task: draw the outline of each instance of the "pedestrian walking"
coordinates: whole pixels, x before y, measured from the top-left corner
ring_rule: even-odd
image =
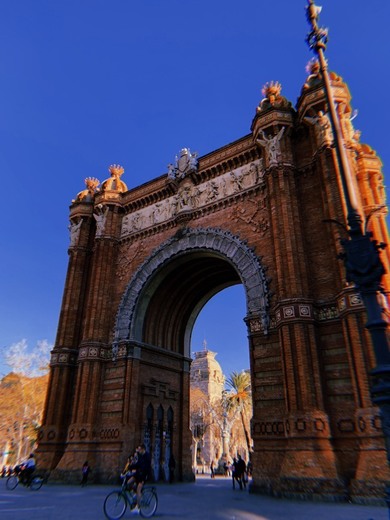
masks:
[[[173,483],[176,464],[175,458],[174,458],[173,454],[171,454],[169,460],[169,483]]]
[[[88,463],[88,461],[85,461],[82,467],[82,475],[81,486],[83,487],[87,485],[88,477],[91,469]]]
[[[246,464],[244,460],[242,459],[241,455],[238,455],[236,472],[238,476],[238,480],[240,485],[240,489],[246,488]]]

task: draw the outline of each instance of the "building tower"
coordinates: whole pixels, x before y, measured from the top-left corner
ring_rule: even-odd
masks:
[[[201,466],[205,464],[209,467],[210,463],[219,459],[221,452],[221,448],[220,441],[213,426],[212,417],[210,413],[211,407],[217,402],[221,402],[225,379],[220,365],[215,358],[217,354],[207,349],[207,343],[204,339],[203,346],[203,350],[194,353],[194,358],[191,365],[190,376],[190,390],[191,408],[194,412],[201,411],[205,415],[199,416],[199,423],[193,425],[198,428],[198,437],[202,441],[198,443],[196,451],[197,465],[194,471],[199,471]]]

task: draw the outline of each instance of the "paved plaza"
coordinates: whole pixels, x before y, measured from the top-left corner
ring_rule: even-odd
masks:
[[[184,519],[203,520],[323,520],[388,520],[389,516],[386,507],[364,506],[349,504],[339,504],[295,501],[250,494],[246,491],[232,490],[230,478],[218,477],[214,479],[207,477],[201,477],[194,483],[160,484],[156,486],[159,500],[155,520],[180,520]],[[105,520],[102,508],[105,496],[116,486],[90,485],[86,487],[49,484],[45,485],[38,491],[32,491],[20,486],[13,491],[6,490],[5,479],[0,479],[0,520]],[[127,510],[124,519],[136,518],[140,516]]]

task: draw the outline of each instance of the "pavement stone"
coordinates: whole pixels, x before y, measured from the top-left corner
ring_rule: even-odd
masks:
[[[233,490],[230,478],[202,476],[192,483],[156,484],[159,501],[157,511],[153,518],[157,520],[182,520],[186,519],[199,520],[342,520],[389,520],[389,513],[386,507],[357,505],[348,503],[338,503],[299,501],[275,498],[249,493],[245,490]],[[5,484],[7,479],[0,479],[0,520],[104,520],[103,506],[104,498],[116,486],[96,485],[79,486],[51,484],[44,485],[39,491],[32,491],[19,485],[14,491],[7,491]],[[127,520],[139,516],[127,510],[123,518]]]

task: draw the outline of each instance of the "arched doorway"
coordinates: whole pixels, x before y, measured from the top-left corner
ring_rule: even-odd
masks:
[[[258,317],[266,331],[268,299],[268,290],[263,268],[253,250],[231,233],[209,228],[205,229],[185,229],[162,245],[149,257],[135,274],[127,288],[118,313],[115,341],[113,345],[114,357],[120,356],[124,349],[133,357],[134,351],[144,366],[142,370],[144,377],[139,380],[139,394],[147,384],[146,366],[152,367],[154,355],[159,357],[158,378],[169,382],[172,392],[174,387],[180,389],[174,403],[160,393],[154,396],[153,408],[159,410],[162,418],[168,405],[173,411],[175,425],[168,445],[178,461],[183,461],[180,471],[183,478],[187,479],[192,473],[191,465],[185,463],[190,446],[189,417],[189,372],[191,353],[191,335],[195,321],[200,311],[209,299],[226,287],[241,284],[245,295],[245,315],[240,318]],[[160,418],[159,423],[149,428],[145,438],[154,457],[154,467],[166,464],[167,450],[164,424]],[[151,401],[144,399],[139,405],[137,416],[140,424],[144,424]],[[164,359],[172,358],[183,361],[181,374],[172,369]],[[151,370],[149,380],[154,381],[157,376]],[[143,432],[135,431],[135,435],[141,436]]]

